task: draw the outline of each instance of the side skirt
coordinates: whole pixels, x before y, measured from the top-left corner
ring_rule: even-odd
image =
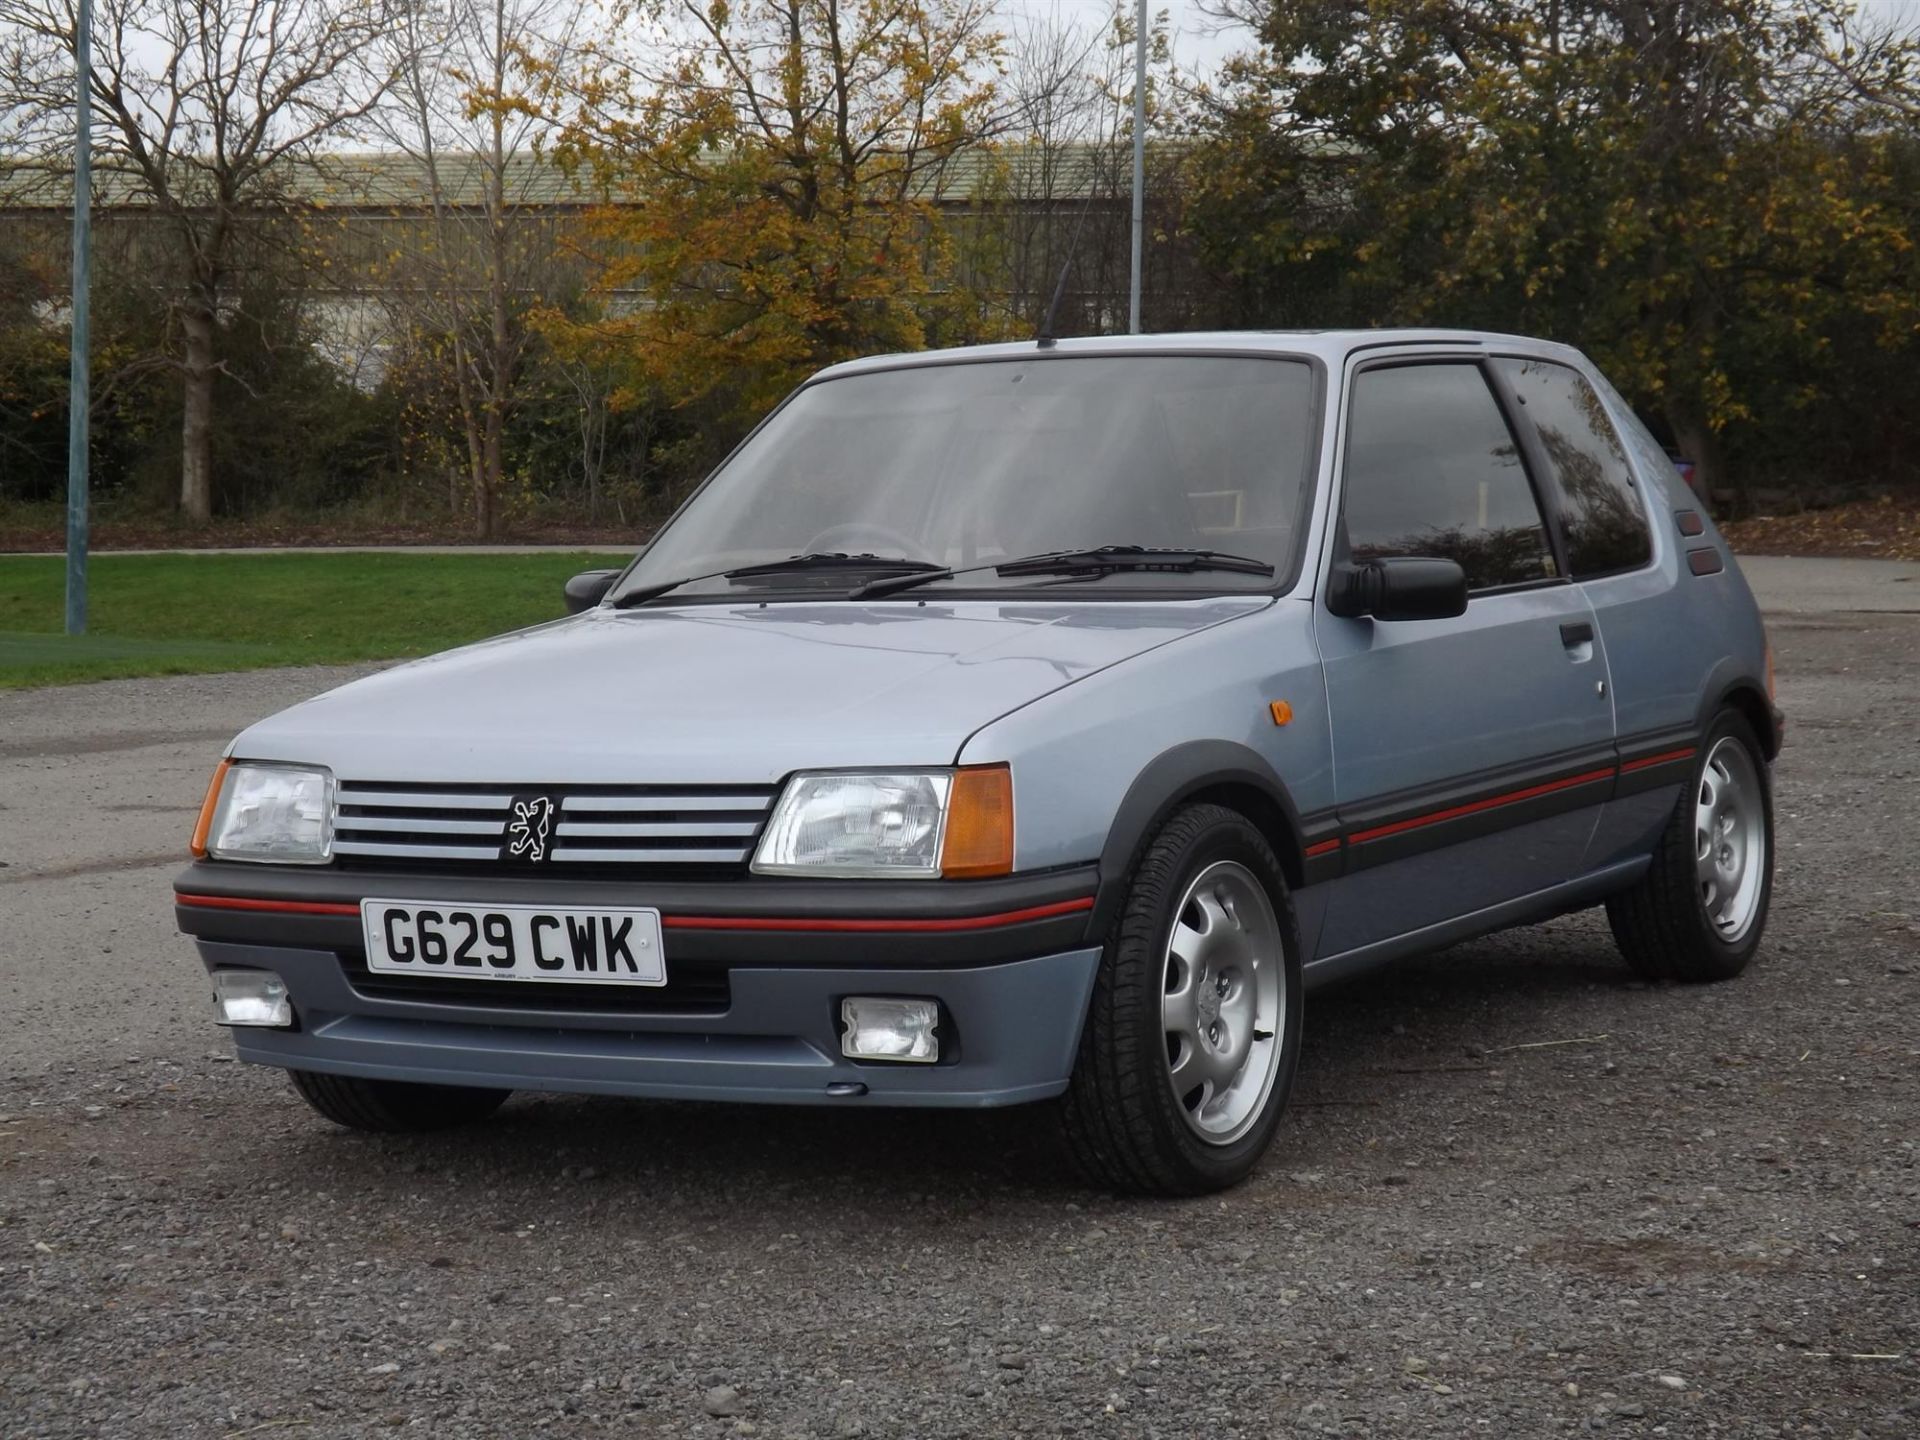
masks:
[[[1652,861],[1644,854],[1603,868],[1575,880],[1366,946],[1314,960],[1303,969],[1303,980],[1309,992],[1322,986],[1363,974],[1410,955],[1423,953],[1500,930],[1536,922],[1595,904],[1639,879]]]

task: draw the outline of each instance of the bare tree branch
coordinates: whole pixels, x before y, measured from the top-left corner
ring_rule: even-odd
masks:
[[[327,142],[354,134],[386,93],[388,72],[378,61],[377,47],[408,0],[98,0],[91,92],[97,107],[94,140],[102,175],[125,183],[169,225],[183,263],[169,281],[171,310],[179,322],[184,392],[181,505],[191,519],[205,520],[212,511],[212,412],[219,326],[241,252],[264,218],[293,210],[293,172]],[[69,0],[0,0],[0,100],[9,141],[50,169],[64,170],[74,75],[75,11]]]

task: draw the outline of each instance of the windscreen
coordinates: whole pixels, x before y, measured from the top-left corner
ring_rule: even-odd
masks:
[[[632,588],[810,553],[866,554],[966,568],[1048,551],[1112,545],[1214,549],[1269,561],[1283,578],[1291,570],[1312,456],[1314,381],[1310,366],[1292,358],[1145,356],[1055,357],[918,366],[846,376],[805,387],[774,415],[657,537],[626,584]],[[1202,573],[1110,576],[1115,588],[1264,589],[1274,581],[1258,574]],[[1000,584],[990,572],[942,583],[981,589]],[[731,582],[717,580],[680,593],[731,592]],[[817,589],[820,576],[793,583]]]

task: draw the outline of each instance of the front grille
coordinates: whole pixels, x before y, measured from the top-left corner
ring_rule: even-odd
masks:
[[[386,782],[342,781],[335,792],[333,850],[341,858],[403,868],[412,864],[468,866],[509,865],[525,869],[525,862],[502,854],[514,801],[536,796],[549,798],[557,809],[541,870],[561,874],[578,866],[594,874],[609,866],[638,869],[695,867],[707,872],[734,872],[745,868],[775,795],[773,787],[677,785],[612,786],[466,785],[419,786]]]
[[[598,1012],[632,1014],[724,1013],[731,1004],[729,973],[724,965],[669,965],[668,984],[658,987],[476,980],[436,975],[405,975],[371,972],[366,965],[363,950],[338,951],[338,959],[350,987],[367,998],[559,1012]]]

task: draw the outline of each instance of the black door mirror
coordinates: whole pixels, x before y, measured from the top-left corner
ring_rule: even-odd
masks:
[[[603,569],[579,573],[569,579],[564,586],[565,606],[568,614],[577,614],[598,605],[608,592],[621,571],[614,569]]]
[[[1336,567],[1329,595],[1329,608],[1337,615],[1352,618],[1367,616],[1383,621],[1448,618],[1464,613],[1467,603],[1467,582],[1464,570],[1456,561],[1437,557],[1390,557]]]

